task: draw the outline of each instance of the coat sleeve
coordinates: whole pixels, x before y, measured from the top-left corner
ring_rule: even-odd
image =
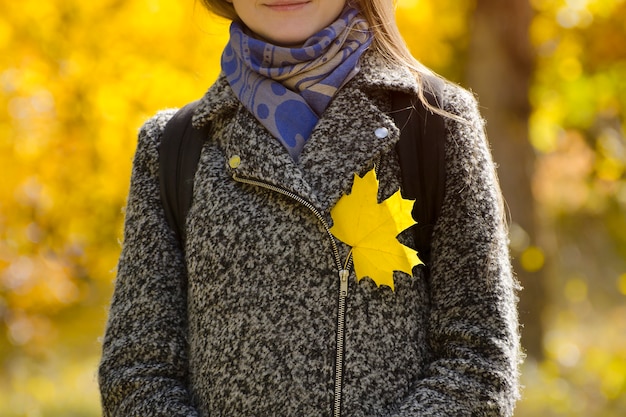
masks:
[[[446,110],[467,119],[469,123],[460,123],[452,119],[447,119],[446,164],[446,187],[442,210],[433,234],[431,268],[431,310],[428,333],[428,339],[433,357],[422,378],[416,382],[412,394],[392,415],[399,416],[511,416],[518,396],[518,370],[520,359],[516,293],[518,287],[512,273],[508,249],[508,240],[502,200],[494,166],[475,99],[469,92],[450,86],[446,95]]]
[[[173,233],[168,227],[160,200],[158,172],[158,144],[164,125],[173,112],[161,112],[141,128],[135,157],[126,211],[123,247],[119,261],[116,282],[103,343],[102,359],[99,368],[99,383],[104,416],[197,416],[192,406],[186,383],[188,374],[186,332],[186,275],[182,255]]]

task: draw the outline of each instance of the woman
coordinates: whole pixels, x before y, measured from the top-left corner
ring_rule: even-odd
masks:
[[[432,253],[425,268],[417,266],[415,251],[408,253],[409,270],[392,272],[391,282],[381,283],[371,275],[354,272],[351,247],[336,236],[335,225],[341,223],[334,210],[369,172],[377,172],[379,203],[401,188],[400,169],[394,146],[400,135],[389,114],[392,91],[405,92],[424,100],[429,72],[411,57],[394,25],[392,0],[204,0],[207,9],[233,20],[230,39],[222,58],[222,73],[200,102],[193,117],[194,126],[211,125],[195,177],[193,201],[186,220],[184,251],[166,221],[159,194],[158,150],[164,126],[173,112],[160,112],[140,132],[126,214],[125,237],[104,343],[99,378],[105,416],[510,416],[518,394],[517,367],[520,360],[514,283],[509,262],[500,193],[475,99],[461,88],[445,82],[438,111],[445,117],[445,185],[443,205],[432,235]],[[362,268],[363,261],[354,259],[354,268]],[[402,241],[411,246],[411,236]]]

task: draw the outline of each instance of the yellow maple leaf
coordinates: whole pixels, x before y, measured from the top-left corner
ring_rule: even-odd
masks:
[[[357,281],[367,276],[374,280],[377,286],[387,285],[394,291],[393,271],[403,271],[410,275],[414,266],[422,263],[414,250],[400,243],[397,239],[398,234],[415,223],[411,215],[414,200],[403,199],[399,191],[379,204],[377,200],[378,188],[378,182],[375,171],[371,170],[362,179],[356,174],[351,193],[343,196],[331,210],[333,225],[330,231],[338,239],[352,247],[352,252]]]

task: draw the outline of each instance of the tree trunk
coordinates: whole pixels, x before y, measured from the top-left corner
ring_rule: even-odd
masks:
[[[528,120],[530,115],[529,90],[534,67],[534,56],[528,37],[529,24],[533,15],[529,0],[477,0],[471,24],[470,42],[467,60],[466,83],[479,97],[482,112],[487,121],[487,130],[492,146],[507,207],[510,211],[512,229],[527,237],[520,248],[518,244],[512,246],[515,270],[524,289],[520,295],[520,319],[523,325],[522,334],[522,344],[530,356],[541,358],[543,329],[541,318],[546,299],[541,271],[535,272],[525,271],[517,260],[525,248],[534,244],[536,236],[536,223],[534,201],[531,189],[531,180],[534,168],[534,152],[528,138]]]

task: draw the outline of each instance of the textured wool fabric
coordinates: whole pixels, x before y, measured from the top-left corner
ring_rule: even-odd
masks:
[[[282,143],[295,161],[320,117],[337,91],[358,72],[358,63],[362,54],[372,42],[372,36],[366,20],[354,8],[346,7],[337,20],[311,37],[301,47],[293,48],[276,46],[248,35],[244,26],[235,20],[231,25],[229,42],[222,55],[221,65],[228,81],[236,95],[249,111]]]
[[[194,186],[194,197],[187,221],[187,239],[184,255],[167,224],[159,198],[158,149],[163,128],[173,111],[163,111],[147,122],[140,132],[127,207],[124,242],[104,341],[99,376],[104,416],[332,416],[339,279],[328,235],[312,211],[283,194],[239,182],[233,178],[251,178],[280,187],[309,201],[331,225],[329,210],[351,187],[354,173],[364,174],[379,161],[380,199],[388,197],[400,186],[399,168],[394,148],[400,134],[389,115],[389,90],[416,91],[415,79],[404,69],[391,66],[373,53],[365,54],[361,72],[337,93],[296,163],[237,99],[223,76],[210,88],[193,119],[196,126],[211,122],[212,131],[202,153]],[[475,99],[462,88],[448,84],[444,93],[445,109],[468,120],[466,124],[447,118],[445,201],[434,231],[430,280],[416,267],[413,276],[395,272],[395,292],[366,278],[357,283],[351,270],[348,291],[342,415],[354,417],[389,416],[511,416],[518,393],[519,342],[514,279],[511,272],[501,203],[493,164]],[[374,133],[378,127],[388,128],[389,136],[379,139]],[[339,255],[345,259],[350,249],[339,242]],[[237,155],[242,163],[228,164]]]

